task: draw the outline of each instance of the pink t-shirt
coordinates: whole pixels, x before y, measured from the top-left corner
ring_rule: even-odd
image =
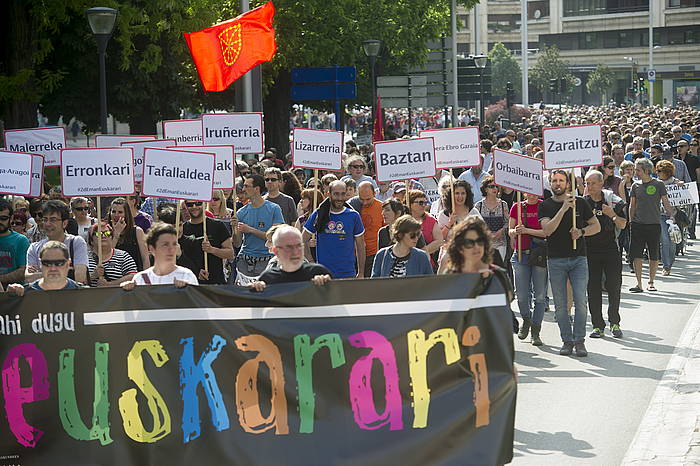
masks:
[[[536,204],[529,204],[524,201],[521,203],[522,207],[521,208],[522,222],[526,228],[537,230],[542,230],[538,215],[538,207],[542,200],[538,200]],[[531,248],[531,236],[526,234],[521,235],[521,245],[524,251]],[[517,202],[511,208],[509,217],[517,220]],[[517,252],[518,248],[517,236],[514,241],[514,248]]]

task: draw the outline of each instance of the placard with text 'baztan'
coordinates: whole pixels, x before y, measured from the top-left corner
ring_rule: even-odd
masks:
[[[326,170],[342,170],[343,133],[341,131],[319,130],[300,128],[295,128],[293,132],[292,154],[293,166],[302,168]]]
[[[143,175],[143,164],[144,150],[147,148],[162,148],[164,149],[176,145],[174,139],[151,139],[153,140],[139,141],[130,141],[121,143],[121,147],[129,147],[133,148],[134,160],[134,178],[136,182],[141,182]]]
[[[234,187],[235,171],[235,163],[234,148],[229,145],[222,145],[220,146],[172,146],[167,149],[172,150],[178,150],[178,149],[198,152],[201,151],[205,153],[215,153],[214,189],[231,189]]]
[[[0,194],[10,194],[22,196],[28,196],[31,190],[32,158],[32,154],[12,151],[0,151]]]
[[[134,191],[134,174],[133,151],[130,147],[114,148],[77,148],[65,149],[61,151],[61,175],[62,191],[64,196],[110,196],[133,195]]]
[[[187,119],[183,120],[169,120],[163,121],[163,137],[169,139],[174,139],[177,146],[195,146],[203,144],[202,129],[202,123],[201,119]]]
[[[506,151],[495,149],[493,165],[494,169],[494,181],[496,185],[522,192],[539,196],[543,196],[544,192],[543,183],[543,164],[541,160]]]
[[[213,113],[209,114],[202,114],[203,145],[233,145],[236,154],[260,154],[264,152],[263,113]]]
[[[60,163],[60,150],[66,147],[65,129],[62,127],[48,127],[44,128],[14,129],[5,131],[5,146],[8,151],[39,154],[44,156],[45,166],[58,166]]]
[[[374,146],[375,167],[378,182],[386,182],[435,176],[436,171],[435,162],[435,151],[433,137],[376,142]]]
[[[137,141],[154,140],[158,137],[154,135],[121,135],[105,134],[95,135],[95,147],[99,148],[106,147],[120,147],[122,143],[127,142]]]
[[[563,127],[543,128],[544,154],[544,165],[547,170],[594,166],[602,165],[602,125],[592,124]]]
[[[32,154],[32,175],[30,197],[40,197],[42,193],[42,188],[44,177],[44,156],[37,154]]]
[[[462,127],[458,128],[448,128],[419,131],[420,137],[432,137],[434,140],[436,164],[437,169],[445,169],[476,166],[480,164],[480,135],[478,127]]]
[[[166,149],[146,148],[144,152],[144,166],[142,192],[144,196],[162,197],[206,202],[210,201],[212,197],[215,163],[215,154],[211,153],[187,151],[180,149]]]

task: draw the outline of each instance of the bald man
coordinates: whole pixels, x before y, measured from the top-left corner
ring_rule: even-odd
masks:
[[[364,181],[358,185],[358,195],[349,200],[349,204],[360,214],[365,231],[364,237],[366,258],[365,263],[365,276],[370,277],[374,258],[378,250],[378,232],[384,226],[384,222],[382,214],[382,203],[375,198],[375,188],[370,182]]]

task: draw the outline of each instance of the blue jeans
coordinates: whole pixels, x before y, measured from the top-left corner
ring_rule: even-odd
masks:
[[[528,264],[528,255],[523,254],[521,263],[518,259],[517,251],[514,250],[511,260],[514,273],[516,290],[517,301],[521,316],[525,319],[531,319],[532,323],[539,326],[542,322],[545,310],[545,303],[547,287],[547,268],[534,266]],[[531,309],[531,304],[533,300],[534,293],[534,315]]]
[[[559,326],[561,338],[564,343],[584,342],[585,337],[587,314],[587,297],[588,265],[586,256],[558,258],[548,258],[548,265],[549,278],[551,286],[555,307],[556,320]],[[567,311],[567,280],[571,282],[573,292],[574,310],[575,310],[573,328],[570,322]]]
[[[668,230],[669,226],[666,222],[669,218],[668,216],[662,214],[660,218],[661,232],[661,259],[664,269],[671,269],[675,259],[676,244],[671,241]]]

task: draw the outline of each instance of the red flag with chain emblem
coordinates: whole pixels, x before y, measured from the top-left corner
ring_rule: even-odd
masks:
[[[257,65],[271,60],[276,51],[275,32],[272,25],[275,11],[272,1],[232,19],[193,33],[183,33],[205,91],[223,91],[244,74]]]

